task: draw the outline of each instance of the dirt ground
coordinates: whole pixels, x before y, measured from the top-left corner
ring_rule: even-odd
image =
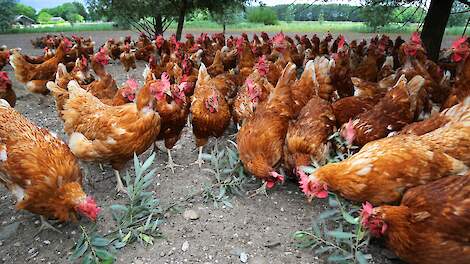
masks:
[[[308,229],[313,218],[325,209],[327,203],[317,200],[309,205],[295,183],[287,183],[269,192],[267,197],[263,195],[252,198],[235,196],[232,200],[233,208],[214,208],[211,203],[204,203],[201,197],[197,197],[181,209],[194,209],[200,214],[200,219],[193,221],[184,219],[182,213],[169,214],[160,228],[165,238],[157,240],[153,247],[142,247],[137,243],[118,252],[117,263],[241,263],[237,253],[244,252],[248,255],[248,263],[325,263],[326,259],[315,256],[311,250],[300,250],[296,248],[292,236],[295,231]],[[77,224],[64,224],[59,227],[63,234],[47,231],[36,237],[32,237],[39,227],[38,216],[23,211],[19,212],[15,211],[12,197],[2,185],[0,191],[0,263],[68,263],[70,250],[81,232]],[[191,130],[185,127],[183,135],[172,152],[176,163],[186,165],[174,174],[164,166],[168,156],[163,152],[158,152],[155,165],[158,169],[153,189],[163,205],[177,201],[189,193],[200,190],[203,184],[212,178],[195,166],[189,164],[196,160],[197,156]],[[11,66],[6,66],[6,70],[13,82],[18,99],[16,109],[36,124],[55,132],[66,142],[62,121],[58,118],[52,97],[32,94],[25,90],[23,85],[15,81]],[[82,164],[89,167],[93,189],[88,181],[83,184],[88,194],[92,194],[104,211],[104,216],[98,220],[99,229],[103,234],[113,228],[109,215],[109,205],[123,201],[123,197],[116,197],[112,188],[116,185],[110,165],[105,165],[103,173],[97,164]],[[39,54],[40,50],[33,50],[29,40],[41,34],[25,34],[23,35],[0,35],[0,45],[6,45],[10,48],[21,47],[25,54]],[[107,69],[120,84],[130,76],[142,80],[141,74],[146,64],[139,62],[136,72],[125,74],[120,64],[111,64]],[[80,34],[85,36],[92,35],[98,46],[111,37],[116,38],[130,34],[136,37],[136,33],[115,31],[113,32],[85,32]],[[371,245],[370,252],[373,256],[373,263],[394,263],[383,256],[383,248]],[[182,243],[189,242],[189,249],[182,252]],[[348,38],[361,38],[365,35],[351,34]],[[141,155],[147,158],[148,152]],[[274,247],[266,247],[274,244],[279,245]],[[129,162],[127,169],[132,166]],[[160,142],[160,148],[164,149]]]

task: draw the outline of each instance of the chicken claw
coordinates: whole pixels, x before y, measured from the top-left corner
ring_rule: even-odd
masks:
[[[170,168],[173,174],[174,172],[175,174],[175,167],[184,167],[181,165],[177,165],[179,164],[174,163],[171,155],[171,150],[169,149],[167,149],[168,157],[168,161],[166,167],[166,168]]]
[[[264,183],[258,189],[250,191],[247,192],[249,198],[252,198],[260,194],[264,194],[264,195],[268,196],[267,193],[267,181],[264,181]]]
[[[44,216],[40,216],[41,226],[40,225],[39,229],[34,236],[35,238],[38,235],[43,231],[47,229],[60,233],[62,233],[63,232],[59,230],[50,224]]]
[[[121,179],[120,174],[118,170],[114,170],[116,178],[117,183],[116,188],[117,192],[120,193],[128,194],[127,190],[124,186]]]
[[[199,152],[198,159],[192,164],[196,164],[199,165],[199,169],[200,168],[203,166],[201,165],[205,163],[203,159],[202,158],[202,154],[203,148],[201,145],[199,148]]]

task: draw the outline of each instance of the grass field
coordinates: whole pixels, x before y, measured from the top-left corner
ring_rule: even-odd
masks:
[[[334,22],[326,21],[321,23],[317,21],[299,21],[287,22],[281,21],[276,25],[267,25],[247,22],[243,22],[226,26],[228,31],[244,31],[259,32],[263,31],[270,32],[325,32],[329,31],[333,33],[340,32],[371,33],[373,31],[361,22]],[[110,30],[116,30],[112,23],[84,23],[75,25],[65,24],[45,26],[34,28],[18,28],[12,29],[7,33],[36,33],[59,32],[103,31]],[[187,21],[184,26],[186,31],[196,30],[199,31],[221,31],[222,27],[216,23],[211,21]],[[418,28],[418,24],[410,24],[406,26],[399,24],[392,24],[377,31],[383,33],[409,33],[414,31]],[[451,27],[446,30],[446,35],[461,35],[465,27]],[[176,22],[170,26],[170,29],[176,29]]]

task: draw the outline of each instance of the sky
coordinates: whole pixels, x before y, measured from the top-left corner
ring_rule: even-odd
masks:
[[[69,2],[75,2],[72,0],[20,0],[21,3],[31,6],[37,10],[39,11],[40,9],[45,8],[51,8],[64,3]],[[311,3],[316,0],[260,0],[263,2],[267,5],[269,6],[281,4],[291,4],[292,2],[299,3]],[[358,0],[354,0],[350,1],[346,0],[334,0],[332,1],[330,0],[329,3],[357,3],[360,1]],[[75,0],[76,1],[81,2],[85,5],[85,0]],[[322,1],[318,1],[316,2],[322,3]]]
[[[20,3],[31,6],[37,10],[38,11],[43,8],[51,8],[60,5],[64,3],[71,2],[75,2],[72,0],[19,0]],[[74,1],[81,2],[85,5],[85,1],[83,0],[76,0]]]

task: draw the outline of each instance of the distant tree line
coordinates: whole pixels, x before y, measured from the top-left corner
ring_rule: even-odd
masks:
[[[46,8],[42,9],[38,12],[32,7],[18,2],[14,0],[0,0],[0,30],[5,30],[9,28],[15,16],[22,15],[30,18],[39,23],[51,23],[50,19],[53,17],[60,17],[67,21],[73,23],[91,19],[91,17],[82,3],[78,2],[65,3],[52,8]]]

